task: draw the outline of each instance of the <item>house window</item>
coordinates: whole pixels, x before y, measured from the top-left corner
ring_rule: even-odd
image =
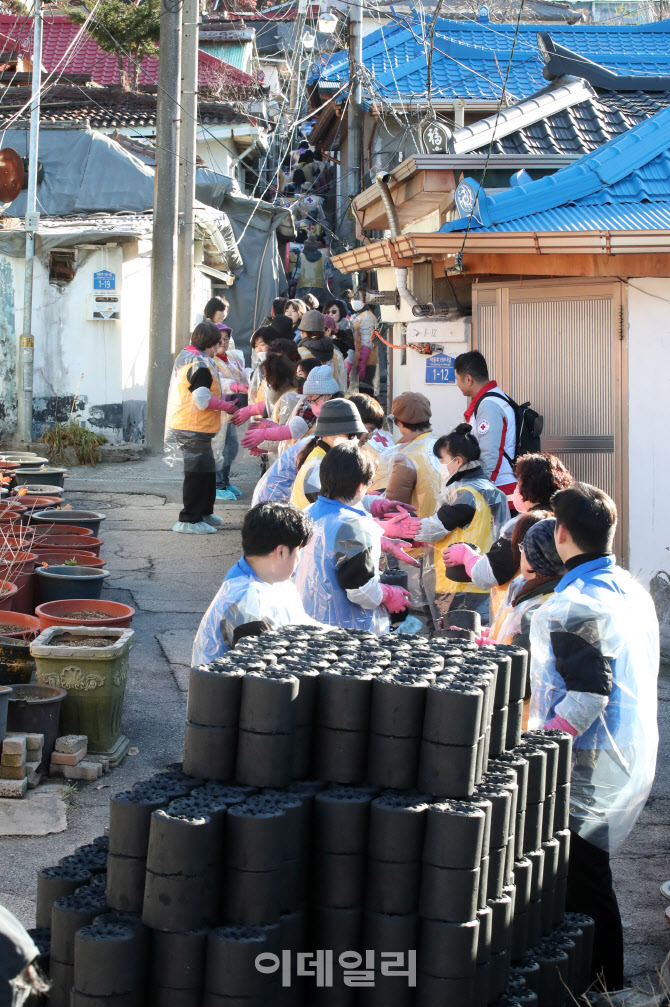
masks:
[[[76,269],[74,250],[55,250],[49,253],[49,281],[53,283],[69,283],[74,277]]]

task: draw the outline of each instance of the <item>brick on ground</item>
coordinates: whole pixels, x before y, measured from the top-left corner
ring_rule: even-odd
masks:
[[[88,736],[78,735],[66,735],[57,738],[55,744],[55,751],[64,754],[73,754],[78,751],[83,747],[87,749]]]
[[[110,770],[110,762],[109,757],[100,755],[90,754],[88,756],[88,761],[95,763],[99,763],[102,767],[103,774],[107,774]]]
[[[25,734],[17,734],[12,737],[5,737],[2,743],[2,755],[26,755],[27,749]]]
[[[27,771],[25,763],[23,765],[14,767],[0,765],[0,779],[5,780],[20,780],[27,777]]]
[[[49,772],[49,776],[61,776],[66,779],[75,780],[97,780],[102,774],[102,765],[98,763],[83,761],[76,766],[50,765]]]
[[[26,762],[28,789],[35,789],[41,781],[41,773],[39,769],[41,759],[36,761]]]
[[[0,779],[0,798],[21,798],[26,794],[28,783],[27,778],[24,777],[22,780],[8,780]]]
[[[0,765],[3,766],[17,767],[25,764],[27,760],[27,753],[20,754],[8,754],[3,752],[0,758]]]
[[[52,752],[51,759],[51,765],[75,766],[85,759],[87,754],[87,746],[82,746],[79,750],[70,754],[66,754],[62,752],[56,751]]]

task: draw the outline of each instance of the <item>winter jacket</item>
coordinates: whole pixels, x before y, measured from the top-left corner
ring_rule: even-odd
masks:
[[[472,424],[474,436],[478,439],[481,452],[481,463],[487,477],[498,486],[508,486],[516,482],[512,467],[516,448],[516,422],[514,410],[494,380],[483,387],[479,394],[473,399],[464,414],[466,422]]]

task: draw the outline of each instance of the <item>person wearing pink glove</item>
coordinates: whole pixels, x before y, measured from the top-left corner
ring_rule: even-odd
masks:
[[[216,463],[212,445],[215,436],[221,429],[221,414],[235,412],[235,403],[223,400],[218,368],[213,360],[221,344],[221,334],[214,322],[206,321],[198,324],[193,331],[190,344],[176,357],[169,391],[166,419],[166,449],[169,463],[173,465],[180,454],[184,459],[183,507],[173,531],[194,534],[212,534],[223,524],[223,520],[213,513],[216,494]]]
[[[268,391],[265,413],[272,402],[270,421],[256,427],[251,427],[242,439],[242,447],[259,449],[266,455],[268,468],[279,456],[282,442],[290,440],[291,436],[289,421],[294,410],[302,399],[295,386],[296,374],[296,364],[281,353],[269,351],[261,368]]]
[[[479,612],[484,622],[488,622],[489,595],[469,579],[466,567],[474,565],[481,551],[488,549],[509,517],[509,510],[506,497],[485,475],[480,464],[480,447],[468,424],[462,424],[436,441],[433,450],[435,457],[439,459],[440,471],[444,484],[438,498],[435,514],[422,519],[418,540],[433,545],[430,553],[435,585],[433,617],[444,619],[444,625],[448,625],[449,610],[465,609]],[[445,550],[449,566],[445,565]]]
[[[329,625],[371,631],[379,635],[387,633],[390,627],[388,612],[398,613],[410,607],[409,591],[381,583],[379,565],[382,549],[382,534],[375,521],[360,504],[374,475],[374,467],[369,455],[354,442],[343,442],[331,448],[322,459],[320,467],[320,495],[307,511],[314,524],[314,535],[303,551],[296,573],[296,584],[308,615]]]
[[[219,380],[223,395],[248,396],[248,380],[243,361],[236,353],[229,352],[233,329],[223,323],[228,312],[228,302],[223,298],[212,298],[204,308],[205,317],[210,317],[221,331],[221,341],[214,360],[219,371]],[[230,473],[232,465],[239,451],[239,443],[235,427],[225,420],[214,442],[215,454],[220,453],[222,460],[216,474],[216,500],[235,500],[240,498],[242,494],[241,490],[230,483]],[[223,442],[219,453],[216,448],[219,441]],[[242,404],[239,400],[233,400],[236,407]]]

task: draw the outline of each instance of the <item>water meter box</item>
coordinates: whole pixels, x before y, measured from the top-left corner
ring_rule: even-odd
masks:
[[[121,298],[120,294],[97,292],[90,295],[89,306],[88,320],[93,321],[113,321],[120,320],[121,304]]]

